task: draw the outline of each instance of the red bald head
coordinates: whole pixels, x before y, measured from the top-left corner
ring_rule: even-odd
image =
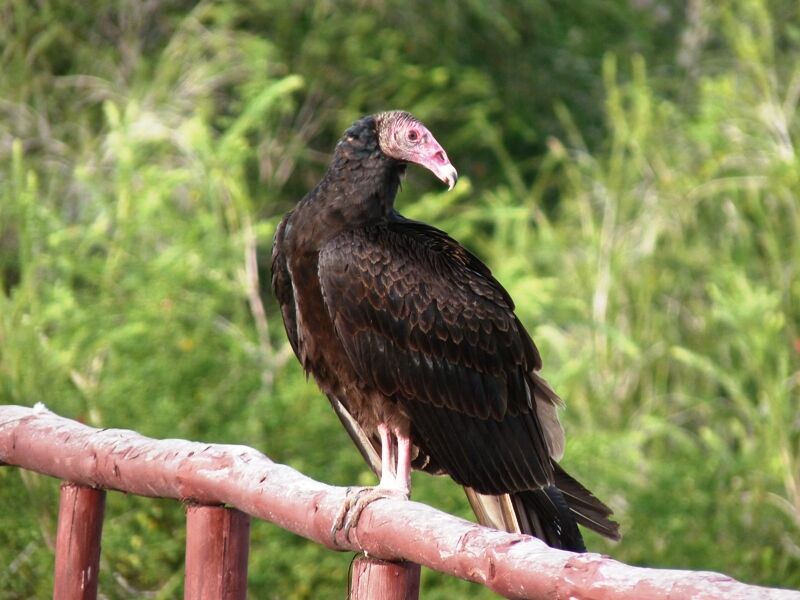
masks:
[[[427,128],[410,113],[403,111],[387,111],[374,116],[377,129],[379,145],[383,153],[390,157],[400,161],[416,163],[428,169],[442,181],[448,185],[448,189],[452,190],[456,183],[458,178],[457,172],[450,162],[445,151]]]

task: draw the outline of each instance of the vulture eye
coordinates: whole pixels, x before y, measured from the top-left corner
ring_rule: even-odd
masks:
[[[410,142],[414,142],[418,141],[419,137],[419,132],[415,129],[410,129],[407,133],[407,138]]]

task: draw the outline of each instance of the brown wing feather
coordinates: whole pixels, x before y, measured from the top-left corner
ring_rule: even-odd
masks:
[[[346,312],[355,320],[367,318],[366,332],[381,332],[377,339],[365,334],[366,348],[359,349],[365,369],[372,363],[372,345],[398,360],[393,374],[391,369],[382,369],[378,376],[386,389],[395,387],[397,398],[426,398],[436,412],[443,409],[447,426],[441,429],[441,421],[417,414],[418,427],[427,428],[427,439],[437,456],[430,456],[428,448],[420,448],[413,467],[433,473],[448,471],[459,481],[475,481],[481,490],[516,489],[549,474],[545,471],[532,476],[526,465],[532,455],[537,460],[560,456],[564,438],[554,410],[560,399],[534,371],[542,365],[535,347],[515,316],[511,299],[483,264],[443,233],[424,225],[405,221],[393,225],[403,235],[417,240],[405,249],[427,259],[435,277],[448,273],[443,286],[431,287],[412,277],[373,293],[354,287],[348,289],[362,300]],[[556,515],[547,515],[541,506],[526,504],[532,493],[547,498],[543,492],[488,495],[466,486],[467,495],[481,523],[506,530],[531,533],[558,545],[563,534]],[[570,510],[581,523],[613,539],[619,538],[617,524],[607,518],[611,511],[554,463],[555,485],[562,489]],[[299,339],[293,284],[281,244],[291,213],[278,225],[272,257],[272,283],[292,348],[298,353]],[[329,391],[329,401],[367,463],[377,473],[380,468],[378,439],[369,437],[336,396]],[[444,399],[454,408],[464,396],[451,394],[453,378],[469,388],[478,384],[491,409],[468,402],[467,426],[454,424],[472,443],[454,445],[452,416],[464,417],[444,404]],[[512,378],[502,402],[491,401],[499,380],[508,376],[508,369],[498,368],[498,363],[488,360],[487,353],[498,352],[507,360],[510,354],[516,369],[529,370],[531,377]],[[504,406],[506,417],[487,434],[511,452],[491,452],[497,444],[480,443],[487,435],[480,425],[484,420],[494,421]],[[380,256],[384,250],[372,256],[377,259],[357,270],[383,279]],[[453,303],[447,304],[447,285],[455,285],[464,311],[453,311]],[[477,307],[465,306],[465,288],[485,304]],[[495,314],[488,328],[483,322],[488,305]],[[454,322],[466,316],[466,329],[453,328]],[[503,335],[519,336],[519,345],[503,339]],[[410,404],[424,410],[428,407],[424,401]],[[532,435],[534,451],[523,442]],[[541,446],[542,425],[548,452]],[[389,313],[392,319],[375,319],[376,315]],[[441,460],[458,466],[442,469]],[[530,411],[532,382],[535,411]],[[519,423],[529,429],[520,438]],[[579,534],[572,548],[581,548]],[[527,456],[522,465],[516,463],[520,456]],[[517,428],[517,433],[509,436],[509,429]],[[395,348],[398,339],[407,343]],[[441,299],[445,310],[437,311]],[[476,370],[478,377],[464,374]],[[465,471],[464,465],[478,465]]]
[[[274,295],[279,305],[285,329],[291,346],[297,356],[301,357],[297,318],[297,309],[291,275],[283,248],[283,244],[286,228],[292,217],[291,211],[281,221],[274,236],[271,263],[272,278],[271,283]],[[344,401],[328,390],[326,394],[337,416],[364,459],[373,471],[379,475],[381,471],[380,460],[381,451],[379,438],[368,436],[361,426],[348,411]],[[442,474],[441,468],[425,453],[417,449],[412,461],[412,467],[433,474]]]
[[[280,307],[284,325],[290,344],[296,355],[299,355],[295,298],[290,274],[283,249],[283,240],[286,227],[292,216],[291,210],[280,222],[274,236],[271,263],[272,279],[271,283],[273,292]]]
[[[356,370],[365,383],[400,403],[411,417],[415,440],[456,480],[483,493],[500,493],[550,485],[553,481],[553,470],[543,430],[532,404],[536,385],[531,373],[540,363],[538,353],[515,316],[510,298],[484,265],[442,232],[416,223],[397,221],[343,233],[320,250],[319,273],[324,297],[338,336]]]

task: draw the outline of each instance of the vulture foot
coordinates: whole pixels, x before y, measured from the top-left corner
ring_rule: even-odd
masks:
[[[383,487],[366,487],[356,489],[352,495],[348,489],[348,495],[338,513],[331,530],[331,536],[335,544],[337,534],[343,530],[345,539],[350,542],[350,532],[357,524],[363,511],[368,505],[377,500],[388,498],[407,500],[410,496],[406,490]]]

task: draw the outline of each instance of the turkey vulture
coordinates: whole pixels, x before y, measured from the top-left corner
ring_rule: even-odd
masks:
[[[380,477],[380,484],[344,510],[346,535],[366,503],[388,494],[408,496],[411,468],[448,475],[464,487],[479,519],[484,524],[538,536],[553,547],[584,552],[586,548],[576,523],[618,540],[618,524],[608,518],[613,512],[559,466],[565,439],[556,413],[561,400],[538,374],[542,364],[538,350],[514,312],[514,302],[485,264],[440,229],[401,216],[393,205],[408,162],[424,166],[452,189],[458,177],[445,152],[427,128],[407,111],[391,111],[363,117],[346,130],[321,181],[281,221],[275,235],[272,257],[272,285],[292,348],[306,372],[313,375],[366,460]]]

